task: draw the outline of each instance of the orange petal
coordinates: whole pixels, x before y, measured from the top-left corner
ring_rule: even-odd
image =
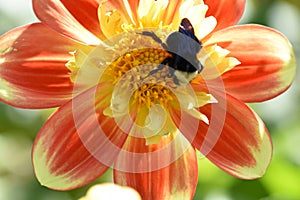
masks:
[[[164,18],[164,20],[163,20],[165,25],[168,25],[172,23],[172,20],[176,12],[178,12],[179,9],[182,3],[182,0],[179,0],[175,1],[169,1],[168,6],[167,6]]]
[[[215,43],[232,52],[228,55],[236,58],[242,63],[221,76],[223,79],[227,92],[228,92],[237,98],[247,102],[256,102],[271,99],[285,91],[291,84],[295,75],[296,65],[294,51],[288,39],[280,33],[273,29],[264,26],[256,25],[242,25],[228,28],[215,33],[212,36],[209,40],[204,43],[209,44]]]
[[[244,11],[246,0],[218,0],[220,1],[212,0],[204,0],[204,3],[208,5],[209,7],[208,11],[206,15],[207,16],[214,16],[217,20],[217,25],[214,31],[222,29],[229,26],[234,25],[239,21]]]
[[[172,141],[169,137],[163,137],[158,144],[145,145],[145,140],[129,137],[125,144],[125,151],[120,153],[114,167],[114,179],[116,183],[132,187],[137,190],[143,199],[159,200],[164,199],[192,199],[196,188],[198,177],[197,159],[194,148],[189,145],[182,145],[182,142],[186,141],[184,137],[175,136],[179,138]],[[177,152],[181,152],[181,156],[174,160],[172,158]]]
[[[130,7],[132,15],[132,17],[137,24],[138,21],[138,15],[137,13],[138,7],[140,0],[128,0],[128,3]]]
[[[41,24],[33,24],[14,29],[0,37],[0,81],[1,85],[0,94],[0,100],[17,107],[30,108],[45,108],[58,106],[69,100],[72,96],[73,84],[70,80],[69,72],[65,65],[72,56],[68,53],[78,48],[87,49],[86,47],[75,42],[60,35]]]
[[[185,123],[181,129],[183,133],[204,156],[205,156],[217,166],[226,172],[234,176],[245,179],[252,179],[260,177],[264,174],[270,162],[272,155],[272,144],[270,136],[267,129],[262,121],[252,109],[242,102],[228,95],[223,99],[215,93],[214,95],[219,102],[215,104],[207,104],[199,110],[208,117],[210,122],[208,125],[201,121],[199,122],[198,131],[196,132],[191,132],[191,127],[194,125],[192,117],[185,117],[184,121]],[[173,113],[174,119],[177,125],[180,122],[178,113]]]
[[[34,168],[36,176],[41,184],[47,187],[58,190],[68,190],[80,187],[94,180],[106,171],[112,164],[115,160],[122,146],[126,139],[127,135],[120,130],[113,118],[104,117],[102,108],[95,108],[94,103],[98,104],[102,102],[102,97],[98,99],[94,102],[94,87],[86,92],[80,95],[60,108],[53,114],[40,131],[34,143],[32,156]]]
[[[97,14],[98,4],[95,0],[78,0],[74,1],[62,0],[33,0],[33,7],[36,14],[39,19],[45,24],[54,30],[62,34],[80,42],[91,45],[96,45],[100,43],[100,40],[96,37],[104,38],[101,32]]]

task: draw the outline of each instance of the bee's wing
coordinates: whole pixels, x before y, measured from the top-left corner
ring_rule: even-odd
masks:
[[[182,34],[178,34],[179,39],[178,44],[178,51],[179,51],[183,54],[189,56],[195,56],[202,47],[202,45],[201,43],[195,35],[194,33],[194,29],[190,21],[186,18],[183,18],[179,27],[179,33],[181,33]]]
[[[179,32],[191,38],[197,42],[199,43],[199,41],[197,37],[196,37],[194,33],[194,29],[190,21],[186,18],[184,18],[184,20],[183,18],[179,27]]]

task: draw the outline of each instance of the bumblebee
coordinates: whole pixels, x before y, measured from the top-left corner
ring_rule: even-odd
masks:
[[[167,36],[165,43],[153,32],[148,31],[144,31],[140,34],[150,37],[161,45],[163,49],[169,52],[170,56],[164,59],[157,68],[153,69],[145,78],[152,75],[167,66],[175,70],[169,70],[169,74],[167,76],[173,78],[175,84],[180,85],[185,85],[189,83],[195,76],[203,70],[203,66],[197,58],[197,53],[201,50],[202,46],[201,41],[195,36],[194,29],[190,21],[186,18],[182,19],[182,20],[178,31],[173,32]]]

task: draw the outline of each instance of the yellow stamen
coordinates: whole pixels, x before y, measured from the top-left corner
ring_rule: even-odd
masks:
[[[168,68],[158,71],[149,77],[149,73],[154,69],[168,56],[170,56],[165,50],[161,49],[148,48],[146,49],[135,49],[123,55],[110,64],[107,69],[107,75],[110,76],[110,80],[112,80],[112,84],[115,84],[120,81],[123,84],[119,84],[122,88],[125,93],[128,93],[128,91],[134,91],[132,95],[132,104],[136,104],[140,107],[146,105],[148,109],[155,104],[159,104],[163,105],[167,107],[169,101],[173,100],[173,95],[165,85],[169,84],[176,88],[172,78],[167,77],[168,72]]]

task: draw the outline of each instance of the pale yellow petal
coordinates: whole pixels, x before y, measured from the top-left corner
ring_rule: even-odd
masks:
[[[201,76],[205,79],[213,79],[218,77],[227,71],[240,64],[240,60],[239,62],[236,58],[231,57],[227,57],[227,56],[230,52],[228,50],[224,49],[217,45],[213,45],[209,46],[204,46],[199,55],[199,59],[202,64],[204,67],[203,71],[201,72]]]
[[[129,200],[141,200],[141,198],[137,191],[136,191],[132,188],[124,186],[117,185],[112,183],[102,183],[104,184],[99,184],[95,185],[90,188],[85,196],[79,199],[80,200],[112,200],[116,199]]]
[[[202,39],[211,33],[215,28],[217,24],[217,21],[215,17],[211,16],[210,17],[206,17],[200,24],[195,26],[194,28],[195,30],[195,34],[198,38],[200,40]]]
[[[197,99],[197,103],[195,107],[199,108],[207,104],[212,103],[218,103],[217,99],[212,95],[210,94],[208,94],[204,92],[196,92]]]
[[[162,24],[162,22],[165,10],[168,4],[168,0],[162,0],[158,1],[152,0],[141,0],[139,4],[138,11],[139,20],[142,26],[145,27],[159,27],[160,24]]]
[[[115,9],[113,10],[107,10],[107,9],[104,4],[100,4],[98,10],[98,16],[100,24],[100,27],[104,35],[108,38],[113,36],[119,33],[122,33],[123,31],[122,26],[125,26],[123,25],[128,24],[126,19],[124,15],[119,11]]]
[[[183,1],[179,8],[178,12],[176,12],[172,20],[172,29],[177,30],[180,23],[183,18],[188,18],[192,24],[194,28],[195,32],[195,34],[200,40],[206,36],[213,31],[217,23],[216,19],[212,16],[206,17],[206,13],[208,9],[208,6],[204,4],[205,3],[201,0],[197,1],[191,0],[185,0],[187,1]]]

